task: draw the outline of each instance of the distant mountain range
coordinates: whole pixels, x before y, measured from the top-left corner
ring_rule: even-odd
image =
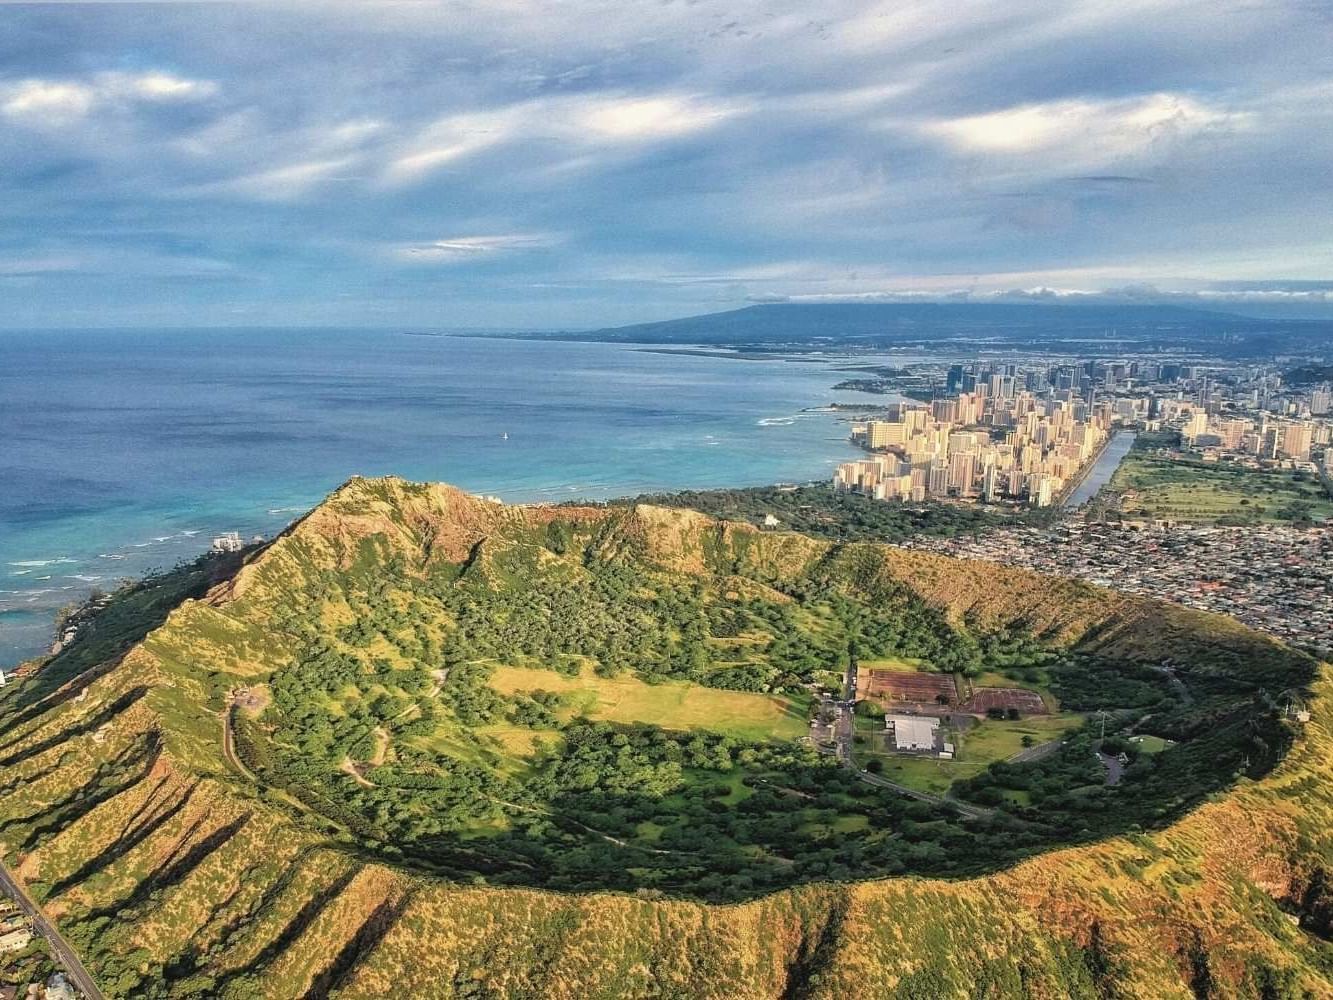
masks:
[[[1013,348],[1067,346],[1106,351],[1145,349],[1204,350],[1236,356],[1259,356],[1326,349],[1333,340],[1333,322],[1258,318],[1169,305],[1059,305],[1015,303],[780,303],[755,305],[726,312],[591,331],[550,335],[563,339],[670,345],[702,345],[767,349],[832,346],[888,347],[915,344],[1004,344]]]

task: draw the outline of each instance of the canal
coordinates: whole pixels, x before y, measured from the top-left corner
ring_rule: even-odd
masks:
[[[1137,435],[1132,431],[1117,431],[1113,435],[1092,467],[1079,485],[1070,495],[1064,504],[1065,510],[1077,507],[1091,499],[1108,482],[1123,458],[1131,448]]]

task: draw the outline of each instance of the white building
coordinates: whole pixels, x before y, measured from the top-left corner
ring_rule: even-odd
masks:
[[[238,532],[233,531],[213,538],[211,544],[212,552],[240,552],[244,546]]]
[[[33,938],[32,931],[26,927],[20,927],[0,935],[0,953],[9,953],[21,951],[27,947]]]
[[[891,730],[896,750],[914,752],[934,752],[936,732],[940,724],[939,718],[889,714],[885,718],[886,726]]]

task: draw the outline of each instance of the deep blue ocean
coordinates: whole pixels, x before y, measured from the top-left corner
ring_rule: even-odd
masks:
[[[444,481],[513,501],[607,498],[648,491],[815,480],[851,454],[844,424],[814,409],[834,400],[831,385],[843,378],[822,361],[755,361],[655,353],[631,346],[408,335],[397,331],[0,332],[0,666],[9,666],[47,646],[54,611],[88,592],[194,556],[222,531],[272,535],[354,473]]]

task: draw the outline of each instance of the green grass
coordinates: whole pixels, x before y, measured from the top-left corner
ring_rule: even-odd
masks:
[[[1121,505],[1126,514],[1164,519],[1208,522],[1221,520],[1250,523],[1286,522],[1307,516],[1316,520],[1333,517],[1333,500],[1314,477],[1298,478],[1290,471],[1248,469],[1227,463],[1207,463],[1192,459],[1132,451],[1124,459],[1109,483],[1112,490],[1127,494]]]
[[[928,661],[918,658],[887,658],[881,659],[862,660],[858,662],[858,669],[871,670],[881,670],[907,672],[934,672],[934,668]]]
[[[998,688],[1017,688],[1035,691],[1044,696],[1049,696],[1043,681],[1026,679],[1021,676],[1010,676],[1000,671],[987,671],[970,680],[974,687]],[[1022,668],[1014,671],[1015,674],[1021,674],[1022,670],[1029,670],[1044,679],[1048,678],[1047,672],[1040,668]]]
[[[1174,741],[1167,740],[1161,737],[1150,735],[1143,735],[1129,738],[1131,742],[1135,744],[1143,753],[1150,754],[1159,753],[1174,745]]]
[[[1003,760],[1024,750],[1023,737],[1028,736],[1037,745],[1058,739],[1082,723],[1082,716],[1072,713],[1049,716],[1031,716],[1014,721],[986,719],[961,737],[959,759],[963,761],[983,761],[987,763],[997,760]]]
[[[751,740],[793,740],[809,735],[806,699],[710,688],[679,681],[649,684],[631,675],[603,679],[587,668],[575,678],[538,668],[499,666],[489,680],[491,685],[502,694],[539,690],[559,692],[568,696],[572,715],[585,715],[592,720],[628,723],[647,723],[670,729],[684,730],[703,729]]]
[[[1083,717],[1072,713],[1050,716],[1033,716],[1014,721],[985,719],[961,736],[949,726],[946,740],[955,743],[957,756],[952,760],[902,755],[881,748],[885,744],[877,737],[883,730],[883,722],[875,717],[858,717],[856,724],[856,754],[861,765],[874,758],[883,765],[882,776],[919,790],[939,794],[945,793],[955,781],[973,776],[985,770],[992,762],[1004,760],[1024,750],[1023,737],[1030,736],[1034,746],[1056,739],[1080,725]]]
[[[883,765],[882,777],[921,791],[937,794],[946,794],[955,781],[973,776],[985,770],[986,764],[979,761],[973,762],[957,760],[945,761],[929,758],[882,755]]]

